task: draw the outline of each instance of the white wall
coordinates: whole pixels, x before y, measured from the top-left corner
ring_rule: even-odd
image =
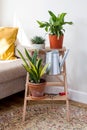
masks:
[[[39,28],[37,22],[36,24],[36,20],[48,20],[49,16],[48,14],[48,10],[51,10],[57,14],[63,12],[67,12],[67,17],[65,18],[69,21],[73,21],[74,25],[73,26],[69,26],[69,25],[64,28],[66,29],[64,41],[64,46],[65,46],[71,50],[67,59],[67,71],[68,75],[67,77],[68,81],[68,85],[70,89],[71,98],[75,100],[77,100],[81,102],[87,103],[87,35],[86,37],[87,31],[87,14],[86,16],[87,8],[87,1],[85,0],[78,0],[80,1],[74,0],[65,0],[67,1],[61,0],[0,0],[0,25],[3,26],[11,26],[13,21],[14,13],[16,13],[22,24],[27,35],[29,39],[34,35],[39,35],[39,34],[44,36],[45,35],[45,31],[44,30]],[[75,94],[75,98],[74,96]]]

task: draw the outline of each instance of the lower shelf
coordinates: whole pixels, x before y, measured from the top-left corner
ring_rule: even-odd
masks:
[[[42,97],[39,97],[35,98],[37,97],[28,96],[27,95],[26,100],[67,100],[68,99],[66,95],[61,96],[59,95],[46,95]]]

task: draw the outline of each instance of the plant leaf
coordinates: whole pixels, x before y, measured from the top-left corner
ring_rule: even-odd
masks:
[[[20,51],[17,49],[18,52],[25,65],[28,67],[29,66],[27,62],[26,61],[26,60]]]
[[[37,51],[35,50],[32,58],[32,62],[35,66],[36,65],[37,57]]]
[[[37,20],[37,22],[41,28],[45,27],[47,25],[43,22],[41,22]]]
[[[38,74],[36,66],[30,61],[30,65],[33,70],[36,74],[38,77]]]
[[[29,53],[25,47],[25,52],[26,56],[28,59],[28,60],[32,62],[32,58],[30,57]]]
[[[35,71],[31,68],[30,70],[30,74],[32,74],[32,78],[36,84],[38,81],[38,75],[36,75]]]
[[[64,18],[67,13],[63,13],[59,14],[58,18],[59,16],[59,20],[60,24],[63,24],[64,22]]]
[[[38,78],[36,74],[33,69],[30,68],[25,65],[22,66],[26,69],[27,73],[28,71],[31,76],[31,79],[36,83],[38,80]]]
[[[72,22],[64,22],[64,24],[67,24],[72,25],[74,23]]]
[[[56,22],[57,17],[56,16],[52,11],[48,11],[48,12],[52,18],[54,22],[55,20]]]
[[[41,77],[42,77],[46,70],[49,64],[46,64],[41,71],[40,76]]]
[[[42,59],[38,59],[36,65],[37,69],[39,69],[41,65],[42,61]]]

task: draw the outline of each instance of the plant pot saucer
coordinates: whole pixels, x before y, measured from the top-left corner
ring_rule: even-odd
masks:
[[[42,95],[44,96],[38,97],[30,96],[31,99],[36,100],[44,99],[46,96],[47,95]]]

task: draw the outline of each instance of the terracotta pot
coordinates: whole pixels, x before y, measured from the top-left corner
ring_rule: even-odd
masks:
[[[43,79],[41,79],[41,83],[33,83],[29,82],[28,86],[29,84],[29,90],[32,98],[33,97],[43,97],[44,96],[44,92],[46,84],[46,81]]]
[[[64,35],[59,37],[59,40],[58,37],[55,35],[49,35],[50,48],[53,49],[61,49],[63,46],[63,41]]]

